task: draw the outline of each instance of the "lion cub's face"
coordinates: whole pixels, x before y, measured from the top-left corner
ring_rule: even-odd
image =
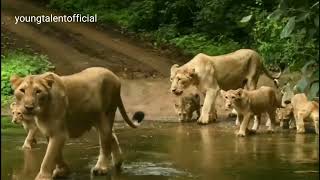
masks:
[[[33,118],[32,116],[27,116],[22,113],[21,108],[20,110],[16,104],[16,102],[14,102],[10,104],[10,108],[12,115],[12,123],[19,124],[23,122],[29,121],[34,119]]]
[[[229,109],[234,107],[234,103],[235,104],[241,101],[242,95],[242,89],[238,89],[236,90],[230,90],[222,93],[225,100],[225,103],[226,109]]]
[[[12,123],[19,124],[24,120],[23,115],[20,109],[18,108],[17,107],[15,102],[11,103],[10,107],[12,115]]]
[[[49,95],[49,91],[54,81],[53,76],[54,75],[50,74],[45,76],[39,75],[30,75],[23,78],[16,76],[12,76],[10,81],[11,81],[12,88],[14,89],[14,95],[16,99],[16,107],[22,111],[20,113],[27,115],[32,115],[36,114],[41,111],[41,107],[48,99]]]
[[[186,88],[193,84],[195,76],[195,70],[193,69],[181,69],[177,68],[177,65],[173,65],[173,66],[171,69],[170,82],[171,80],[171,88],[170,88],[172,93],[178,96],[182,94]]]

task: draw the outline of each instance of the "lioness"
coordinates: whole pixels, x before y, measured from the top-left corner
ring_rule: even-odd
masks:
[[[26,116],[22,114],[21,110],[16,107],[16,103],[14,102],[10,104],[10,108],[12,113],[12,122],[16,124],[20,124],[21,123],[28,134],[26,138],[22,147],[22,148],[26,149],[30,149],[34,146],[33,145],[37,143],[35,138],[36,132],[37,134],[38,129],[35,123],[33,116]]]
[[[238,113],[240,124],[240,129],[237,135],[240,136],[246,136],[247,127],[251,119],[256,115],[256,120],[251,130],[255,132],[258,129],[260,122],[262,112],[263,113],[268,113],[270,120],[270,126],[268,127],[268,131],[272,132],[274,131],[275,115],[277,107],[280,107],[280,104],[277,98],[276,90],[274,88],[263,86],[258,89],[254,90],[246,90],[242,89],[232,90],[227,91],[224,96],[226,100],[226,107],[231,108],[235,108]]]
[[[192,119],[193,112],[196,111],[197,115],[197,120],[200,116],[200,109],[201,107],[200,102],[200,98],[199,94],[190,93],[188,95],[180,97],[176,103],[175,104],[175,110],[178,115],[178,117],[179,121],[184,122],[191,121]]]
[[[93,67],[72,75],[64,76],[59,76],[50,72],[38,75],[29,75],[23,78],[15,75],[11,77],[11,83],[16,101],[16,106],[21,109],[22,113],[28,115],[33,115],[38,128],[45,136],[49,137],[49,141],[46,153],[36,180],[51,179],[55,177],[67,175],[68,171],[67,165],[63,159],[62,152],[65,142],[68,137],[73,138],[79,137],[93,127],[97,129],[99,134],[100,152],[98,160],[96,164],[92,169],[92,173],[96,175],[106,174],[109,169],[109,158],[111,151],[118,147],[116,138],[112,133],[113,124],[117,107],[123,118],[131,127],[136,128],[134,124],[128,117],[123,104],[120,94],[121,83],[118,77],[106,68],[98,67]],[[113,158],[116,166],[118,167],[122,164],[121,152],[113,152]],[[144,112],[138,112],[133,116],[139,121],[144,118]]]
[[[210,56],[200,53],[187,63],[180,67],[175,63],[171,68],[171,74],[170,78],[171,84],[171,92],[178,96],[182,94],[187,87],[192,86],[196,86],[200,92],[204,92],[206,94],[200,118],[198,119],[198,123],[202,124],[206,124],[214,120],[215,102],[217,93],[220,89],[225,90],[244,88],[251,90],[256,89],[257,83],[259,78],[262,73],[266,74],[270,79],[278,79],[281,74],[281,70],[277,76],[272,76],[265,68],[262,63],[262,59],[258,53],[249,49],[241,49],[231,53],[219,56]]]
[[[292,97],[291,102],[295,119],[297,129],[297,133],[303,133],[305,132],[304,121],[310,119],[314,122],[315,130],[316,134],[319,134],[319,103],[315,101],[308,101],[308,100],[307,96],[303,93],[299,93],[301,94],[297,94]]]

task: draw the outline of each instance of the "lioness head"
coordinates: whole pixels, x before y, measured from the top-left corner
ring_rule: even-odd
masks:
[[[233,108],[234,104],[235,104],[241,101],[242,97],[243,89],[239,88],[241,89],[233,90],[229,90],[225,92],[223,92],[223,97],[224,95],[226,109],[228,109]]]
[[[49,97],[49,93],[52,86],[54,82],[54,78],[53,74],[47,73],[46,74],[40,75],[29,75],[25,77],[20,77],[16,75],[13,75],[10,80],[11,82],[12,87],[14,91],[14,95],[16,100],[16,105],[18,109],[20,109],[22,114],[27,115],[34,115],[40,112],[42,107],[44,103],[45,104]]]
[[[186,88],[195,83],[196,79],[196,75],[195,70],[194,68],[178,68],[178,65],[176,64],[171,67],[171,76],[170,74],[171,87],[170,89],[172,93],[178,96],[182,94]]]
[[[175,110],[178,115],[178,120],[181,121],[185,121],[189,120],[187,118],[187,114],[189,114],[191,110],[191,106],[190,103],[180,100],[179,101],[175,103]]]

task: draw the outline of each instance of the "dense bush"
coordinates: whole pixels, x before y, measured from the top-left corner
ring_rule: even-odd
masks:
[[[97,13],[99,22],[109,22],[115,23],[129,30],[142,34],[150,34],[155,45],[164,44],[170,44],[181,48],[183,52],[194,55],[201,52],[213,55],[223,54],[239,48],[250,48],[255,49],[261,53],[264,58],[267,65],[275,65],[281,62],[286,64],[293,69],[297,69],[308,61],[314,61],[318,62],[319,49],[319,2],[315,0],[303,0],[299,1],[291,0],[277,0],[273,1],[263,0],[245,0],[241,1],[229,0],[126,0],[122,1],[110,0],[88,1],[90,0],[50,0],[50,6],[72,13],[88,13],[92,14]]]
[[[15,52],[8,52],[2,56],[2,68],[3,66],[1,73],[1,100],[2,100],[1,104],[3,105],[7,103],[8,97],[9,99],[11,94],[12,96],[12,91],[11,87],[10,80],[11,75],[16,74],[22,76],[28,75],[31,74],[37,74],[42,73],[46,71],[49,71],[52,67],[52,66],[49,62],[47,57],[42,55],[32,55],[21,52],[13,51]]]

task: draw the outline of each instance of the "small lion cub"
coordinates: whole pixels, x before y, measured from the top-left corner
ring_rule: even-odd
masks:
[[[37,134],[38,129],[36,125],[33,117],[28,117],[24,116],[20,110],[16,107],[16,103],[14,102],[12,103],[11,103],[10,107],[12,114],[12,122],[16,124],[22,124],[24,128],[28,133],[23,145],[22,148],[26,149],[30,149],[34,146],[33,145],[37,143],[35,138],[36,132]]]
[[[201,107],[200,102],[200,98],[199,94],[195,93],[190,93],[186,95],[178,98],[177,102],[175,104],[175,110],[178,115],[178,117],[179,121],[184,122],[192,121],[192,116],[194,111],[196,111],[197,115],[197,120],[200,116],[200,109]]]
[[[240,129],[237,134],[239,136],[246,136],[248,124],[255,114],[256,115],[256,119],[252,129],[255,133],[259,126],[262,113],[268,113],[271,123],[267,130],[273,133],[274,129],[276,110],[280,105],[277,99],[276,91],[274,88],[263,86],[258,89],[249,91],[250,90],[245,90],[241,88],[236,90],[230,90],[225,93],[224,97],[226,100],[226,108],[234,108],[238,113],[239,120],[240,124]]]
[[[316,134],[319,134],[319,103],[315,101],[308,101],[308,100],[307,96],[303,93],[302,93],[294,95],[291,99],[291,102],[293,109],[294,116],[297,128],[297,133],[303,133],[305,132],[304,121],[308,120],[309,119],[313,120],[315,128]]]
[[[288,106],[282,108],[278,108],[276,111],[277,117],[277,122],[279,122],[281,128],[286,129],[291,128],[289,129],[295,128],[295,125],[293,112],[293,108],[291,104],[286,105]]]

